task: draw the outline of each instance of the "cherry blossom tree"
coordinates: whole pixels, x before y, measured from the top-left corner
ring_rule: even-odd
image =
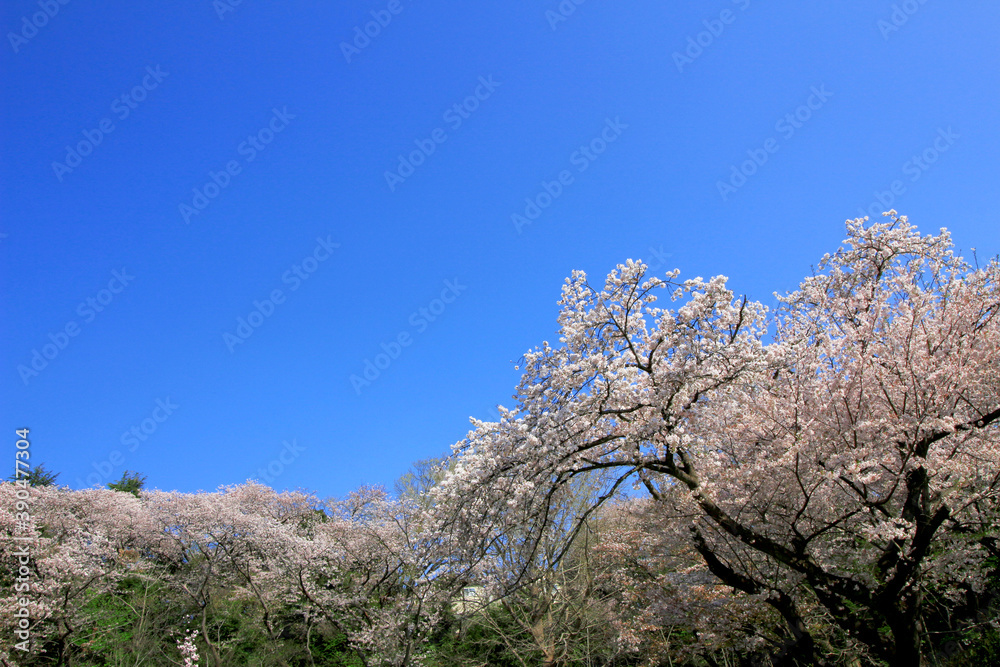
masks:
[[[299,605],[308,612],[320,615],[335,628],[348,636],[364,664],[409,665],[415,661],[449,597],[443,582],[446,578],[438,545],[431,540],[423,527],[425,511],[412,499],[392,499],[381,488],[365,487],[340,500],[327,502],[328,516],[291,536],[279,554],[281,571],[289,578],[288,588],[300,596]]]
[[[5,587],[5,595],[0,601],[4,619],[14,619],[13,613],[19,597],[25,597],[29,602],[34,646],[38,649],[48,646],[60,663],[69,664],[72,652],[71,642],[82,631],[89,630],[90,621],[86,605],[96,596],[111,590],[130,569],[126,566],[130,552],[155,542],[158,536],[157,528],[143,511],[137,498],[99,489],[74,492],[53,486],[32,487],[30,495],[32,521],[30,527],[32,540],[28,559],[30,595],[18,595],[12,586]],[[2,483],[0,489],[0,523],[4,532],[13,536],[16,484]],[[5,556],[14,553],[16,542],[4,540],[3,551]],[[14,634],[12,629],[4,634],[5,641]],[[13,558],[4,557],[5,562],[18,562]],[[15,566],[6,571],[18,571]]]
[[[439,508],[438,536],[473,564],[513,530],[529,527],[524,549],[536,549],[552,519],[561,489],[580,475],[601,476],[596,501],[576,518],[581,526],[589,513],[632,483],[658,502],[671,498],[683,511],[679,521],[708,571],[735,591],[770,605],[785,621],[788,636],[776,660],[822,663],[816,636],[836,627],[840,645],[898,665],[918,665],[926,649],[923,629],[927,595],[956,598],[982,590],[985,557],[997,553],[997,494],[1000,489],[1000,263],[973,267],[955,254],[948,232],[925,236],[892,210],[886,223],[848,222],[845,245],[825,258],[796,292],[780,297],[776,311],[729,291],[725,277],[677,281],[680,272],[649,278],[645,264],[631,260],[611,273],[600,290],[575,271],[562,290],[559,345],[544,344],[525,356],[526,371],[517,391],[518,405],[494,423],[475,422],[467,438],[456,445],[454,470],[432,490]],[[655,307],[658,295],[671,287],[677,309]]]
[[[540,535],[534,550],[523,549],[530,528],[509,533],[495,542],[472,583],[482,585],[482,591],[472,604],[462,604],[473,623],[484,625],[503,642],[504,648],[524,666],[540,664],[544,667],[555,667],[582,662],[607,664],[621,651],[615,644],[612,628],[614,617],[608,591],[597,584],[602,576],[593,552],[604,535],[595,516],[576,531],[575,520],[594,500],[594,489],[584,475],[563,489],[546,531]]]
[[[710,572],[691,542],[686,526],[689,514],[667,494],[657,499],[627,498],[603,509],[599,520],[601,540],[593,549],[597,588],[606,592],[614,603],[610,624],[616,630],[618,647],[642,659],[644,665],[679,664],[729,664],[749,657],[757,664],[767,664],[766,660],[782,654],[787,646],[781,617],[767,605],[734,590]],[[821,635],[816,638],[829,650],[827,637]],[[814,608],[806,611],[814,618]]]
[[[177,641],[178,650],[184,659],[184,667],[198,667],[199,655],[195,641],[197,637],[198,631],[187,633],[183,640],[179,639]]]
[[[157,524],[164,537],[163,545],[154,556],[158,561],[173,564],[163,581],[195,605],[199,612],[200,636],[214,665],[224,665],[224,656],[217,633],[212,632],[210,619],[216,599],[221,595],[228,600],[251,602],[253,608],[259,611],[263,633],[273,642],[284,629],[278,622],[279,612],[297,599],[287,589],[277,556],[289,542],[290,536],[315,517],[319,501],[312,495],[294,492],[279,493],[259,483],[249,483],[225,487],[214,493],[143,492],[142,496],[146,512]]]
[[[207,664],[232,664],[241,644],[254,643],[256,655],[282,665],[288,656],[310,654],[309,641],[319,618],[350,640],[364,664],[408,665],[415,661],[449,595],[439,586],[447,577],[434,576],[441,560],[437,547],[423,535],[424,512],[415,500],[394,500],[378,489],[363,489],[325,507],[314,495],[276,491],[253,482],[204,493],[142,491],[137,495],[97,489],[77,491],[44,486],[30,491],[33,515],[30,612],[35,650],[46,649],[60,665],[94,657],[126,632],[130,645],[109,647],[117,655],[148,656],[153,644],[170,647],[163,627],[180,626],[197,632],[186,635],[186,645],[198,645]],[[17,525],[15,484],[0,483],[0,528],[8,537],[26,530]],[[18,602],[11,582],[0,601],[7,633],[0,641],[0,659],[11,653]],[[17,563],[14,540],[2,541],[4,561]],[[294,636],[305,636],[305,649],[287,643]],[[166,619],[149,618],[150,601]],[[139,603],[129,613],[128,601]],[[135,623],[127,633],[122,623]],[[147,599],[152,590],[160,600]]]

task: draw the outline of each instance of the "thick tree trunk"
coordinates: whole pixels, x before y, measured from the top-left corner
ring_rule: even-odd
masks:
[[[822,665],[827,663],[818,659],[815,653],[816,646],[813,637],[802,629],[794,637],[787,642],[784,647],[772,660],[774,665],[782,667],[786,666],[790,667],[802,665]]]
[[[912,614],[907,614],[902,618],[890,624],[894,642],[894,648],[893,667],[919,667],[923,665],[921,654],[921,641],[919,626]]]
[[[808,631],[793,598],[784,592],[772,590],[767,603],[776,609],[785,621],[791,633],[792,637],[772,660],[777,665],[824,665],[815,654],[815,641]],[[710,548],[697,528],[692,528],[695,548],[701,555],[710,571],[727,585],[750,594],[760,593],[764,589],[760,583],[734,570],[720,560]]]

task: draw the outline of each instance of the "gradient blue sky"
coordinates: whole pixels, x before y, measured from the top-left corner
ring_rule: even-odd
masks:
[[[141,3],[127,6],[48,0],[50,19],[36,0],[3,3],[0,207],[1,343],[0,416],[12,461],[16,427],[31,427],[32,455],[75,489],[137,469],[157,488],[191,491],[244,481],[272,463],[272,485],[339,496],[362,484],[390,484],[415,460],[439,454],[467,432],[469,415],[486,418],[495,403],[509,404],[518,376],[511,362],[542,340],[553,340],[560,286],[574,268],[599,280],[620,261],[637,257],[685,276],[727,274],[734,290],[771,303],[771,292],[789,290],[844,237],[844,223],[898,184],[893,206],[927,232],[948,226],[960,248],[991,256],[1000,249],[997,220],[1000,5],[941,1],[881,2],[585,2],[557,23],[558,1],[454,4],[412,1],[348,3]],[[277,288],[285,300],[232,352],[223,337]],[[565,170],[572,180],[536,220],[518,230],[511,218]],[[375,381],[357,391],[349,379],[401,334],[410,342]],[[233,160],[238,171],[204,209],[186,221],[179,208]],[[390,188],[384,173],[436,133],[443,140],[413,173]],[[114,127],[71,172],[52,166],[103,122]],[[317,248],[317,237],[340,245],[295,289],[294,267]],[[374,13],[389,23],[348,61],[343,47]],[[718,190],[749,153],[768,158],[735,192]],[[51,337],[65,344],[37,375],[21,375]],[[263,151],[242,143],[271,124],[275,109],[287,116]],[[460,124],[446,111],[477,92],[484,97]],[[593,160],[575,152],[603,134],[615,139]],[[116,294],[102,291],[121,270],[135,277]],[[437,303],[447,280],[462,285],[450,304]],[[144,441],[122,436],[145,423]],[[99,314],[86,300],[111,299]],[[439,311],[433,322],[419,314],[422,307]],[[169,398],[172,415],[156,407]]]

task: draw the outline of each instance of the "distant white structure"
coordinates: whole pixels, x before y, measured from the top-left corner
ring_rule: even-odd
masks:
[[[489,602],[485,587],[472,585],[462,588],[460,595],[455,598],[452,602],[452,608],[454,612],[462,615],[475,612],[483,608]]]

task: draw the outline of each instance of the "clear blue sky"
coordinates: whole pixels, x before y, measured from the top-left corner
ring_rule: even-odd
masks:
[[[1000,250],[997,220],[1000,7],[993,3],[917,2],[845,2],[833,4],[748,0],[695,3],[572,1],[527,3],[343,2],[142,3],[103,8],[82,1],[14,0],[3,4],[0,242],[2,272],[0,394],[4,449],[13,461],[14,428],[31,427],[32,455],[76,488],[138,469],[154,487],[190,491],[243,481],[272,464],[272,485],[339,496],[363,483],[390,484],[414,460],[440,454],[467,432],[469,415],[487,418],[496,402],[508,404],[518,377],[511,361],[554,334],[560,286],[574,268],[600,279],[619,262],[636,257],[687,276],[727,274],[735,290],[770,303],[772,291],[790,289],[844,237],[843,221],[883,198],[927,232],[947,226],[959,247],[990,255]],[[367,360],[386,366],[370,384],[360,384]],[[260,324],[244,340],[238,317]],[[397,358],[376,356],[402,337]]]

